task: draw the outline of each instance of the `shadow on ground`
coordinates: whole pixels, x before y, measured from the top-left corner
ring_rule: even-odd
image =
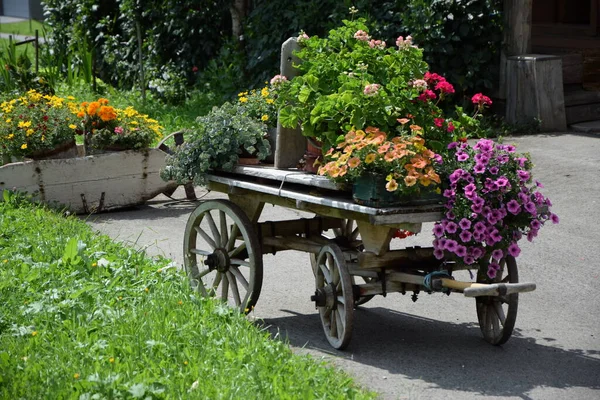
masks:
[[[510,340],[504,346],[492,346],[482,339],[478,325],[474,323],[455,323],[443,322],[382,308],[376,307],[356,309],[352,341],[345,351],[337,351],[330,347],[323,333],[318,314],[298,314],[288,310],[281,310],[290,313],[289,317],[266,319],[262,322],[268,326],[272,335],[281,337],[294,346],[331,354],[336,357],[386,370],[392,375],[400,374],[410,379],[420,379],[446,390],[459,390],[495,396],[516,396],[528,399],[526,393],[537,387],[564,388],[577,387],[600,389],[600,352],[581,349],[563,349],[522,336],[517,329]],[[544,338],[549,344],[554,339]]]

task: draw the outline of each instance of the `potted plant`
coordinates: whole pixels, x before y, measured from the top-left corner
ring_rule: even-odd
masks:
[[[309,37],[303,34],[297,39],[302,49],[295,53],[302,62],[296,66],[301,74],[290,80],[282,76],[277,76],[270,82],[276,91],[280,122],[284,127],[293,128],[299,124],[304,135],[322,142],[324,152],[344,139],[344,134],[351,130],[374,126],[387,133],[390,138],[402,134],[402,127],[397,120],[405,119],[422,128],[427,146],[437,152],[442,151],[448,143],[465,135],[460,126],[460,122],[444,117],[439,102],[449,97],[455,89],[440,75],[429,72],[427,64],[422,60],[422,50],[413,45],[411,37],[398,37],[393,45],[388,45],[385,41],[372,38],[363,19],[353,21],[343,21],[343,26],[330,31],[327,38]],[[462,110],[458,109],[459,115],[463,116]]]
[[[148,148],[158,139],[162,137],[162,126],[155,120],[137,111],[131,106],[124,109],[120,109],[110,106],[108,100],[100,97],[97,101],[81,103],[77,112],[80,121],[77,133],[85,135],[86,153],[90,154],[108,151],[137,150]]]
[[[525,236],[531,242],[537,235],[539,230],[548,219],[558,224],[559,218],[550,211],[551,202],[537,190],[543,186],[537,181],[533,181],[531,172],[532,164],[528,155],[516,153],[515,146],[500,144],[488,139],[482,139],[472,146],[466,142],[454,142],[449,145],[450,155],[444,161],[444,166],[447,171],[448,181],[443,195],[446,199],[446,212],[442,220],[434,226],[434,255],[438,258],[453,259],[462,264],[471,265],[483,260],[490,261],[478,264],[486,267],[484,271],[480,268],[480,279],[485,278],[494,279],[501,267],[499,262],[507,256],[517,257],[520,252],[518,241]],[[474,97],[472,102],[482,102],[481,98]]]
[[[33,90],[31,90],[21,96],[4,101],[0,105],[0,151],[6,161],[20,159],[24,157],[35,159],[77,157],[77,152],[75,141],[76,118],[72,111],[76,106],[71,100],[51,95],[45,95]]]
[[[319,168],[319,174],[324,175],[339,183],[352,183],[354,201],[361,204],[378,207],[418,203],[433,200],[428,194],[439,194],[441,180],[435,168],[441,161],[440,156],[424,146],[425,140],[417,134],[396,136],[388,140],[386,133],[374,127],[368,127],[364,130],[352,130],[345,135],[344,140],[325,154],[325,164]]]
[[[277,109],[275,103],[273,92],[267,85],[259,90],[255,89],[238,93],[238,104],[245,113],[245,114],[266,126],[266,138],[269,142],[271,149],[271,153],[264,160],[271,163],[274,161],[273,154],[276,144]]]
[[[259,160],[263,160],[270,152],[270,145],[266,138],[266,125],[247,115],[242,107],[237,104],[226,103],[219,107],[215,107],[208,115],[197,118],[197,126],[189,132],[191,138],[176,149],[175,153],[166,157],[166,166],[161,172],[161,177],[166,180],[174,180],[181,183],[189,181],[201,185],[206,183],[206,174],[215,169],[230,171],[235,167],[243,153],[254,156]]]

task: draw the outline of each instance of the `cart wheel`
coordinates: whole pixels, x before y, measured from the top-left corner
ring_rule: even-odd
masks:
[[[476,306],[479,325],[485,340],[490,343],[496,345],[504,344],[511,336],[516,321],[518,306],[518,293],[501,296],[486,296],[476,297]],[[500,269],[493,283],[518,283],[518,271],[515,257],[508,256],[500,262]],[[486,276],[482,276],[479,272],[477,282],[482,283],[490,283],[490,279]],[[483,270],[487,270],[487,261],[484,266]]]
[[[316,292],[312,299],[317,305],[325,335],[331,346],[342,351],[349,343],[352,332],[354,303],[353,296],[352,281],[347,269],[343,254],[338,245],[332,244],[323,247],[316,259]]]
[[[330,239],[335,240],[338,245],[342,248],[361,252],[363,249],[362,241],[358,238],[359,232],[355,220],[349,219],[344,219],[341,228],[333,228],[333,237],[327,237]],[[366,296],[357,298],[354,305],[359,306],[366,303],[374,297],[373,295]],[[344,252],[344,256],[347,264],[355,263],[357,260],[351,252]],[[310,261],[314,274],[316,270],[316,254],[310,254]],[[363,278],[364,282],[367,283],[378,281],[378,278]],[[352,283],[355,284],[355,277],[352,275]]]
[[[256,304],[261,290],[263,274],[262,254],[254,227],[246,215],[238,206],[227,200],[210,200],[202,203],[193,211],[187,222],[184,240],[184,265],[193,287],[206,297],[219,297],[224,301],[243,312],[248,313]]]

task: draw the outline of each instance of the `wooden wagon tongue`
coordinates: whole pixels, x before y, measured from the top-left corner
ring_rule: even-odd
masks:
[[[502,296],[510,294],[534,291],[536,288],[536,283],[502,283],[484,284],[480,283],[456,281],[448,278],[432,279],[432,288],[437,291],[441,291],[444,288],[458,291],[462,291],[465,297],[492,296]]]

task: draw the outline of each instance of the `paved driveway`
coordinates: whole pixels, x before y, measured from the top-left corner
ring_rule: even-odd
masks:
[[[525,242],[518,261],[520,280],[537,282],[537,291],[521,295],[516,328],[512,338],[502,347],[492,346],[483,341],[478,328],[474,301],[455,293],[448,297],[442,294],[421,295],[415,304],[408,295],[391,294],[386,297],[378,296],[355,313],[353,339],[348,349],[342,352],[333,350],[324,337],[318,316],[309,298],[314,291],[314,282],[307,255],[292,251],[264,256],[265,274],[262,294],[252,315],[267,325],[274,336],[287,339],[296,350],[327,359],[352,374],[359,383],[380,393],[383,399],[600,399],[600,137],[570,134],[537,135],[510,138],[505,141],[517,143],[520,152],[530,152],[535,164],[534,175],[546,186],[543,192],[554,202],[553,210],[561,219],[560,225],[546,225],[534,243]],[[186,219],[196,204],[175,201],[162,197],[136,209],[93,216],[87,220],[94,228],[115,238],[147,249],[149,254],[161,254],[182,264],[182,242]],[[265,205],[264,219],[296,218],[298,212]],[[425,225],[422,234],[408,239],[410,244],[430,245],[430,226]],[[221,194],[209,193],[204,198],[221,198]],[[198,196],[206,193],[201,187],[196,189]],[[183,199],[182,190],[175,195]]]

